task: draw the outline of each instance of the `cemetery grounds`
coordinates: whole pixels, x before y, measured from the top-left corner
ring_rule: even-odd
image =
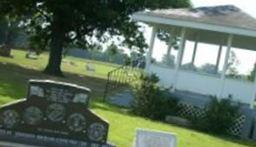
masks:
[[[178,147],[249,147],[256,146],[256,143],[251,142],[239,141],[238,139],[234,139],[223,137],[210,135],[196,131],[169,124],[166,124],[161,122],[153,121],[132,115],[126,109],[107,104],[101,101],[105,87],[107,75],[108,72],[118,67],[118,65],[113,65],[113,64],[87,60],[70,57],[65,57],[62,63],[62,69],[65,75],[65,78],[57,78],[46,75],[41,72],[47,64],[48,57],[48,53],[43,53],[36,59],[29,59],[25,58],[26,51],[18,50],[13,50],[12,52],[13,58],[0,57],[0,105],[26,97],[27,85],[29,79],[50,79],[79,84],[87,87],[92,90],[92,98],[91,109],[108,121],[110,125],[109,138],[110,142],[114,143],[118,147],[132,147],[136,131],[135,130],[139,128],[165,131],[177,134],[178,142]],[[95,72],[86,71],[86,64],[90,64],[94,66]]]

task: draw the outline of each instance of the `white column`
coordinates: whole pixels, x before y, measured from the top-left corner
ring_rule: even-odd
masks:
[[[218,72],[218,68],[220,63],[220,59],[222,51],[222,45],[219,46],[218,54],[216,62],[216,74]]]
[[[194,64],[196,55],[198,43],[198,40],[196,40],[194,46],[193,54],[192,57],[192,61],[191,62],[193,66]]]
[[[221,75],[221,79],[225,79],[225,75],[226,71],[227,71],[229,58],[232,44],[233,36],[234,35],[229,35],[228,37],[227,48],[225,56],[225,59],[223,69]]]
[[[172,38],[173,39],[172,35],[168,43],[167,55],[169,58],[171,53],[172,47],[172,40],[173,42]]]
[[[177,59],[175,65],[174,81],[173,86],[172,85],[173,89],[171,90],[175,90],[177,82],[178,74],[178,73],[182,60],[183,53],[185,45],[185,38],[186,32],[186,28],[182,28],[180,38],[181,38],[179,46],[178,54]]]
[[[223,97],[223,92],[225,84],[225,74],[228,68],[228,64],[231,48],[232,46],[233,36],[231,33],[228,37],[227,45],[227,49],[226,51],[224,64],[223,69],[221,75],[221,87],[220,92],[218,97],[220,98]]]
[[[150,68],[152,54],[154,46],[156,31],[157,33],[157,28],[155,27],[153,27],[151,35],[151,38],[148,53],[147,51],[146,62],[146,70],[148,73],[149,70],[149,66]]]
[[[254,103],[256,95],[256,79],[254,79],[254,85],[253,92],[250,104],[250,108],[253,109],[254,107]],[[255,76],[256,78],[256,73]]]
[[[256,95],[256,72],[253,74],[255,74],[254,77],[254,85],[253,92],[251,100],[250,107],[252,110],[254,107],[254,102]],[[255,65],[254,64],[254,66],[255,66]]]
[[[168,45],[167,51],[167,55],[168,59],[170,58],[172,47],[173,40],[174,38],[174,34],[173,36],[174,29],[172,29],[169,33],[170,35]]]
[[[175,66],[175,70],[178,71],[182,61],[182,58],[185,44],[185,40],[186,28],[182,28],[180,38],[181,38],[179,46],[178,54]]]

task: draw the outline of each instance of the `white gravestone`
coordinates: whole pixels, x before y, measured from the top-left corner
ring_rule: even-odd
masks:
[[[137,132],[136,136],[135,147],[177,147],[177,140],[176,135],[170,133],[164,132],[154,131],[138,129]]]

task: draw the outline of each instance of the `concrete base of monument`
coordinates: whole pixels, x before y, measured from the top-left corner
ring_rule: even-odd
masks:
[[[38,147],[40,146],[29,145],[17,143],[10,142],[0,141],[0,147]]]
[[[51,137],[39,135],[34,135],[34,134],[17,136],[18,135],[8,134],[10,135],[0,133],[0,147],[4,146],[5,147],[115,147],[115,145],[109,143],[105,144],[100,144],[91,142],[79,141],[71,139],[67,139],[54,137]]]

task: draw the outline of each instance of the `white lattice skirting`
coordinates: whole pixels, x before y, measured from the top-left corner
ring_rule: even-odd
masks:
[[[181,108],[177,115],[180,117],[187,118],[191,117],[192,116],[196,116],[194,117],[200,118],[204,117],[206,113],[206,110],[189,104],[183,103],[179,103],[179,105]],[[241,134],[243,127],[245,123],[246,117],[245,115],[241,115],[240,117],[236,119],[235,123],[228,129],[229,133],[234,136],[241,136]]]

